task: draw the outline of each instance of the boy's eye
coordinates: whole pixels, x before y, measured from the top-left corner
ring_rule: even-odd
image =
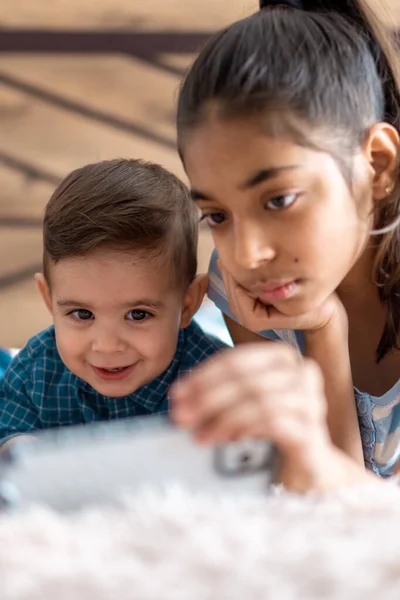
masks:
[[[92,312],[88,310],[84,309],[78,309],[71,311],[68,315],[79,321],[85,321],[90,320],[95,317],[94,316]]]
[[[293,194],[282,195],[271,199],[266,203],[266,207],[272,210],[282,210],[289,207],[294,203],[297,198],[297,195],[293,193]]]
[[[127,315],[128,320],[141,321],[142,321],[152,316],[148,311],[138,309],[134,309],[134,310],[129,311]]]
[[[209,226],[210,227],[214,227],[221,224],[225,221],[226,217],[224,213],[219,212],[215,212],[215,213],[204,214],[201,219],[201,221],[205,221]]]

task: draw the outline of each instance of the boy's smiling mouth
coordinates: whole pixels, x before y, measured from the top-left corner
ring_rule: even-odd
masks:
[[[124,379],[130,375],[136,366],[138,364],[136,363],[130,365],[119,367],[99,367],[92,365],[92,369],[98,377],[106,381],[115,381]]]

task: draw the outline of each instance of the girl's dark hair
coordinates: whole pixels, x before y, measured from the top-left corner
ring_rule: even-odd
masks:
[[[276,128],[283,124],[300,143],[310,146],[313,133],[328,130],[331,146],[328,150],[337,160],[350,180],[349,161],[352,153],[361,146],[369,129],[378,121],[386,121],[400,131],[400,81],[390,37],[370,8],[361,0],[280,0],[262,0],[260,12],[237,22],[211,38],[190,69],[180,89],[177,118],[179,151],[183,157],[184,136],[208,117],[210,107],[216,109],[221,117],[248,116],[272,112],[268,125]],[[396,347],[400,326],[400,264],[399,260],[400,170],[397,185],[375,218],[375,229],[380,231],[375,273],[380,299],[387,309],[387,318],[377,352],[377,362]],[[303,125],[313,125],[310,135]]]

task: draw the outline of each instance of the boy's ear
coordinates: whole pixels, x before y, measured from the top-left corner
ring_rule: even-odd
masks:
[[[188,327],[192,319],[192,318],[199,308],[202,302],[208,287],[208,276],[204,274],[197,275],[189,286],[185,294],[183,301],[183,307],[181,319],[180,328],[184,328]]]
[[[386,123],[378,123],[371,128],[365,146],[366,154],[373,172],[373,196],[375,200],[382,200],[388,197],[395,187],[399,162],[400,146],[399,134],[394,127]]]
[[[42,298],[47,308],[51,314],[53,313],[52,308],[51,296],[49,287],[43,274],[41,273],[36,273],[34,277],[37,287]]]

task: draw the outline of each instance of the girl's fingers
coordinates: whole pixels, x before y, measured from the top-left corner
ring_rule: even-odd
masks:
[[[319,369],[311,362],[306,361],[301,367],[291,372],[282,370],[276,380],[277,386],[271,389],[268,373],[259,373],[257,378],[248,380],[243,385],[221,386],[217,392],[207,398],[207,401],[191,414],[190,429],[194,430],[199,441],[217,444],[247,438],[265,438],[274,443],[286,454],[304,451],[310,446],[315,446],[314,440],[328,439],[326,420],[326,403],[323,391],[323,381]],[[176,419],[183,425],[187,424],[180,416],[185,414],[185,406],[181,412],[177,408]]]
[[[269,373],[271,384],[275,379],[275,375],[280,378],[279,371],[284,368],[291,368],[297,364],[299,360],[296,352],[286,344],[276,344],[272,345],[262,344],[247,344],[237,348],[223,351],[200,365],[190,374],[172,386],[170,392],[170,397],[176,407],[180,404],[184,403],[188,406],[202,401],[203,396],[223,386],[228,382],[235,381],[235,385],[241,382],[251,381],[251,378],[261,372]]]
[[[308,321],[308,315],[301,315],[291,316],[283,314],[271,305],[265,305],[258,300],[251,297],[246,290],[236,285],[235,289],[231,288],[228,298],[229,305],[233,307],[233,313],[240,323],[248,329],[256,333],[276,329],[301,329]]]
[[[191,396],[187,396],[188,401],[176,401],[172,391],[172,417],[176,423],[188,428],[193,429],[197,428],[204,422],[209,421],[215,418],[221,413],[227,410],[233,403],[240,402],[239,398],[242,398],[241,390],[234,380],[227,380],[219,383],[217,386],[210,386],[209,390],[193,392]]]
[[[229,306],[233,314],[241,325],[245,326],[248,329],[257,333],[272,329],[295,329],[298,322],[298,317],[292,317],[284,315],[272,306],[266,306],[256,299],[250,296],[248,292],[234,280],[224,268],[220,267],[228,300]]]
[[[267,426],[264,419],[260,417],[260,405],[249,401],[233,404],[216,418],[204,423],[201,427],[196,430],[196,439],[202,442],[218,444],[239,440],[245,437],[249,438],[268,437]]]
[[[241,324],[246,324],[246,318],[251,316],[254,310],[256,303],[255,299],[250,296],[240,285],[236,283],[224,267],[220,266],[221,273],[226,291],[229,306],[233,314]],[[258,328],[258,332],[264,329]],[[265,315],[263,315],[263,319],[265,319]],[[264,328],[268,330],[268,327]]]
[[[275,329],[288,329],[292,330],[301,329],[315,329],[320,327],[330,320],[333,313],[339,309],[340,303],[335,295],[331,296],[325,303],[314,310],[307,313],[296,315],[288,315],[284,314],[271,305],[264,305],[262,302],[251,296],[249,292],[234,280],[224,267],[220,264],[220,270],[224,283],[230,308],[233,314],[240,324],[250,330],[257,333],[268,330]]]
[[[196,437],[199,441],[218,444],[242,439],[257,438],[267,439],[278,446],[284,452],[293,452],[304,448],[304,445],[311,443],[313,437],[319,437],[319,416],[322,411],[316,406],[312,407],[313,415],[311,419],[310,407],[306,408],[299,403],[298,395],[292,393],[286,396],[283,403],[280,394],[272,394],[267,403],[248,401],[231,405],[229,409],[222,413],[217,418],[203,424],[196,432]]]
[[[292,387],[296,388],[296,378],[293,372],[279,365],[272,373],[264,370],[256,372],[244,378],[241,373],[234,373],[231,378],[220,382],[217,386],[212,386],[201,394],[197,395],[189,406],[185,405],[175,406],[174,417],[177,422],[183,425],[195,427],[214,419],[221,413],[229,409],[232,405],[249,402],[254,404],[262,401],[263,397],[281,394]]]

